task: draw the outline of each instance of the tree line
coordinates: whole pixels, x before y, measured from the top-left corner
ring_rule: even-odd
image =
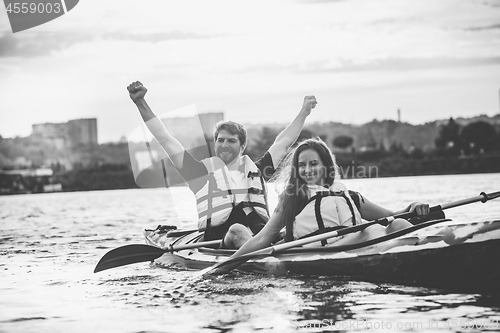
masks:
[[[435,142],[436,148],[439,152],[452,156],[461,155],[474,155],[493,152],[500,151],[500,131],[497,131],[494,126],[489,123],[482,121],[471,123],[463,127],[458,124],[451,117],[449,121],[446,125],[441,127],[439,135]]]
[[[464,155],[475,155],[500,151],[500,130],[498,130],[490,123],[483,121],[473,122],[467,125],[463,126],[455,122],[453,118],[450,118],[447,124],[440,126],[439,134],[434,143],[434,149],[427,152],[434,154],[443,154],[451,156]],[[351,135],[342,135],[334,136],[332,140],[328,142],[325,134],[315,134],[306,128],[301,133],[299,137],[298,142],[306,138],[317,137],[321,138],[335,151],[343,153],[347,151],[354,152],[357,150],[354,148],[355,140]],[[263,127],[260,134],[257,139],[249,143],[246,151],[248,155],[255,158],[261,155],[270,147],[280,130],[275,128],[267,127]],[[380,143],[373,142],[360,151],[377,151],[386,152],[393,155],[399,154],[405,151],[409,153],[420,150],[418,146],[413,145],[406,149],[403,146],[400,142],[393,141],[388,149]]]
[[[372,142],[366,146],[360,147],[355,147],[355,140],[352,136],[343,134],[335,136],[328,142],[324,133],[319,135],[307,129],[302,130],[298,142],[304,139],[318,136],[330,146],[336,155],[337,162],[343,171],[345,177],[351,178],[366,177],[374,177],[373,173],[369,175],[353,170],[368,170],[373,167],[377,170],[375,177],[384,176],[419,175],[489,172],[500,172],[500,132],[490,123],[483,121],[476,121],[463,126],[450,118],[446,124],[440,126],[438,135],[435,140],[433,149],[425,150],[415,144],[405,148],[401,142],[394,141],[387,147],[381,143]],[[269,148],[280,129],[263,127],[259,137],[248,145],[246,152],[251,158],[258,158]]]
[[[417,146],[404,147],[402,143],[394,140],[389,146],[374,142],[366,147],[359,147],[352,136],[344,134],[328,138],[325,133],[315,133],[306,127],[301,133],[297,142],[313,137],[319,137],[332,148],[345,177],[351,178],[368,177],[486,172],[500,172],[500,130],[488,122],[478,121],[462,126],[451,117],[447,123],[441,126],[432,150],[423,150]],[[57,149],[54,145],[34,137],[7,139],[0,137],[0,170],[48,167],[54,170],[54,181],[62,183],[65,190],[119,189],[136,187],[129,157],[129,148],[127,142],[102,144],[95,146],[82,145]],[[264,126],[260,128],[258,133],[251,133],[245,153],[255,160],[261,157],[272,144],[281,130],[280,128]],[[366,169],[374,167],[378,173],[368,175],[357,172],[362,167]],[[174,180],[177,184],[183,180]]]

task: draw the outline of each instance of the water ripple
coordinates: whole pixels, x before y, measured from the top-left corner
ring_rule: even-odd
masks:
[[[383,321],[442,325],[425,331],[467,331],[458,326],[448,327],[443,325],[458,320],[479,320],[500,321],[500,299],[486,295],[448,293],[441,290],[322,277],[287,276],[269,277],[235,272],[220,276],[210,276],[194,283],[191,279],[193,271],[172,266],[167,268],[145,262],[92,274],[97,261],[110,249],[133,243],[143,243],[142,230],[161,224],[180,224],[185,220],[182,209],[173,210],[172,192],[177,201],[188,201],[190,194],[185,187],[170,190],[147,190],[105,191],[0,197],[1,217],[0,255],[2,259],[0,270],[2,282],[0,286],[0,321],[3,330],[11,332],[33,331],[51,333],[56,326],[58,331],[85,332],[94,331],[127,332],[246,332],[258,330],[264,332],[315,332],[332,330],[331,324],[360,320],[373,323]],[[476,191],[477,187],[500,183],[500,175],[481,175],[476,179],[471,176],[427,177],[418,179],[428,191],[419,197],[415,195],[413,178],[376,180],[366,180],[363,193],[368,197],[380,199],[380,204],[396,209],[393,196],[384,195],[383,187],[397,188],[397,195],[404,200],[415,201],[436,200],[448,202]],[[471,205],[465,210],[450,211],[451,217],[484,219],[488,216],[500,216],[500,205]],[[463,185],[451,196],[446,189],[455,182]],[[470,188],[463,186],[466,179],[473,179],[475,185]],[[479,330],[476,324],[469,331]]]

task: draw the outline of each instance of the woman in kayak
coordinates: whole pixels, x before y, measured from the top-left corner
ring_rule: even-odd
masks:
[[[278,189],[280,184],[284,184],[277,207],[266,225],[258,234],[243,245],[233,256],[237,256],[264,248],[269,246],[278,239],[283,228],[285,232],[284,241],[291,241],[323,232],[363,223],[363,220],[373,220],[406,212],[415,211],[420,218],[429,215],[429,204],[413,203],[403,210],[395,212],[374,204],[356,192],[348,191],[343,184],[339,182],[339,174],[334,155],[323,141],[319,139],[308,139],[299,144],[293,152],[289,154],[281,172],[276,177]],[[334,238],[310,244],[305,246],[327,246],[333,243],[337,245],[360,242],[385,235],[394,231],[411,226],[411,223],[403,219],[395,219],[386,227],[379,224],[372,225],[361,231],[338,238]]]

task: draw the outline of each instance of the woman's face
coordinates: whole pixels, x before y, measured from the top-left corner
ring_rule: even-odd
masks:
[[[326,174],[326,168],[321,160],[319,155],[316,150],[312,149],[308,149],[299,153],[298,160],[298,165],[299,177],[303,180],[309,185],[322,185],[324,179]]]

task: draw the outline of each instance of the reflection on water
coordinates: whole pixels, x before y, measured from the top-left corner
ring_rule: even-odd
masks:
[[[500,299],[486,295],[446,293],[440,290],[319,277],[267,277],[236,272],[221,276],[212,276],[196,282],[190,279],[193,272],[180,269],[164,268],[145,263],[123,267],[93,274],[93,268],[102,255],[111,249],[126,244],[143,243],[142,229],[162,224],[193,225],[192,212],[186,213],[192,196],[186,188],[177,188],[169,191],[165,189],[64,193],[0,197],[0,331],[17,332],[88,332],[94,330],[109,332],[211,332],[286,331],[301,332],[370,330],[375,331],[479,331],[484,328],[494,331],[500,330]],[[437,204],[477,195],[480,191],[493,192],[500,183],[500,174],[414,177],[344,181],[348,186],[360,191],[370,200],[392,209],[399,209],[412,201],[426,201]],[[447,216],[460,221],[485,220],[500,217],[500,200],[483,204],[473,204],[447,211]]]

